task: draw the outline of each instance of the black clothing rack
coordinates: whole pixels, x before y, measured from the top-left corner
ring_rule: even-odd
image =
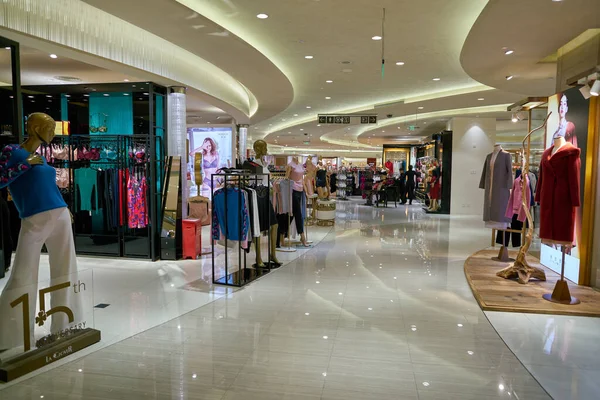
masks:
[[[229,252],[232,247],[228,244],[229,238],[227,213],[240,213],[238,232],[242,233],[242,217],[243,209],[235,210],[228,210],[227,203],[228,196],[238,196],[238,204],[242,204],[242,191],[240,190],[235,194],[228,194],[227,187],[235,186],[241,189],[248,186],[253,183],[257,186],[267,180],[267,187],[270,193],[271,189],[270,185],[269,174],[261,173],[251,173],[246,170],[229,169],[224,173],[219,173],[211,175],[211,185],[212,189],[218,186],[224,188],[224,205],[225,226],[221,228],[225,237],[224,244],[224,275],[218,277],[215,262],[215,257],[218,256],[215,251],[215,240],[211,232],[212,262],[212,269],[213,283],[229,286],[241,287],[263,276],[271,271],[275,266],[271,259],[270,247],[271,248],[270,235],[267,235],[268,239],[268,262],[265,264],[266,268],[249,268],[247,261],[247,252],[241,247],[241,243],[237,245],[238,269],[230,272],[229,257]],[[217,218],[216,214],[214,196],[214,189],[211,197],[213,219]],[[251,232],[251,227],[248,227],[248,233],[252,243],[253,239]],[[271,226],[270,214],[268,214],[268,226]],[[249,242],[249,247],[253,244]]]
[[[141,134],[137,135],[85,135],[55,136],[51,144],[42,146],[42,150],[51,145],[68,146],[68,159],[48,161],[48,165],[69,170],[69,186],[60,190],[74,218],[74,237],[76,253],[82,255],[91,255],[121,257],[159,259],[159,235],[162,219],[160,215],[160,185],[164,162],[162,138]],[[96,210],[80,210],[81,200],[76,187],[76,175],[86,167],[106,174],[108,170],[125,171],[139,179],[145,178],[146,186],[145,199],[147,222],[144,228],[129,228],[128,223],[128,213],[127,178],[119,178],[120,172],[113,173],[117,180],[114,187],[103,186],[104,196],[98,196],[102,185],[97,181],[91,192],[99,198],[96,205],[92,200],[92,206]],[[85,147],[88,151],[95,148],[100,157],[96,159],[82,159],[82,151]],[[113,223],[108,222],[109,211],[100,207],[109,203],[101,201],[116,197],[111,204],[117,209],[110,211]],[[91,223],[94,218],[97,223]]]

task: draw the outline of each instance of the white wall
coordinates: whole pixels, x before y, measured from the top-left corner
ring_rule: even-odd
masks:
[[[483,204],[484,196],[483,189],[478,189],[484,162],[487,155],[492,152],[496,134],[496,118],[476,118],[458,117],[452,119],[448,126],[452,128],[453,135],[452,166],[451,215],[483,215]]]

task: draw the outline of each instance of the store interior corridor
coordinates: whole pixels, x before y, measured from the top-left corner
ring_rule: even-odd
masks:
[[[185,284],[200,279],[210,283],[210,260],[149,263],[119,261],[120,271],[111,270],[105,260],[91,259],[81,265],[95,269],[95,292],[110,299],[109,286],[127,307],[107,307],[99,322],[114,338],[87,349],[72,359],[0,388],[0,399],[245,399],[421,399],[592,399],[600,390],[597,378],[600,368],[596,355],[600,349],[592,337],[600,327],[598,319],[484,312],[478,306],[464,277],[463,264],[466,257],[490,241],[478,218],[424,214],[419,204],[385,208],[365,207],[359,199],[338,203],[336,226],[314,231],[315,247],[298,253],[296,259],[238,291],[207,285],[199,291]],[[188,276],[182,271],[202,271],[202,276]]]

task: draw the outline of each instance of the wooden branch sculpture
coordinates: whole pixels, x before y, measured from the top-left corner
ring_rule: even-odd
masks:
[[[526,230],[524,241],[514,262],[507,267],[496,274],[498,276],[507,279],[512,279],[517,278],[518,282],[522,284],[528,283],[531,278],[543,281],[546,281],[545,271],[541,268],[530,266],[527,261],[526,257],[533,239],[534,228],[533,219],[530,210],[530,204],[527,203],[527,197],[525,194],[529,190],[528,186],[529,160],[530,153],[529,144],[526,149],[526,142],[533,133],[545,127],[552,112],[550,112],[541,126],[530,131],[523,141],[523,146],[521,150],[522,162],[522,198],[522,205],[526,214],[528,226]]]

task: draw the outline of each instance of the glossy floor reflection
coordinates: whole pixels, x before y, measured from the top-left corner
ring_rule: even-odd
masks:
[[[285,267],[240,290],[221,297],[189,313],[65,365],[0,391],[0,399],[122,399],[346,399],[529,399],[549,399],[548,395],[503,342],[475,301],[464,278],[463,265],[465,257],[488,244],[489,234],[476,218],[425,215],[417,205],[383,209],[361,206],[358,201],[339,202],[337,224],[321,243]]]

